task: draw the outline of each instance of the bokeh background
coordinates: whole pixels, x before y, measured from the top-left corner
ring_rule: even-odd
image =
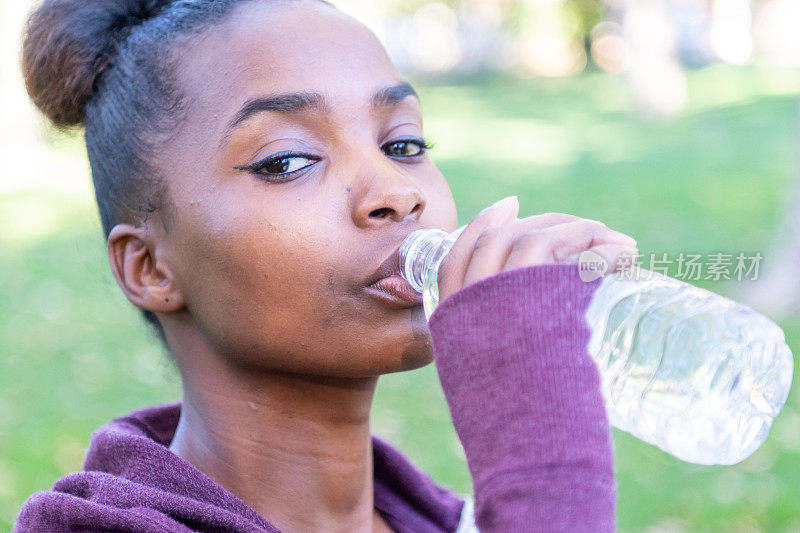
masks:
[[[700,281],[696,284],[745,301],[779,321],[793,350],[799,351],[800,179],[800,0],[494,0],[402,1],[342,0],[334,3],[371,27],[421,94],[428,136],[437,144],[431,154],[451,184],[462,225],[488,204],[511,194],[519,195],[522,216],[555,210],[598,220],[637,238],[641,253],[762,253],[759,281]],[[139,407],[179,399],[179,375],[111,277],[93,195],[81,132],[68,134],[52,131],[27,101],[18,68],[19,34],[31,0],[0,0],[0,415],[0,530],[9,530],[23,500],[68,472],[79,470],[91,432],[111,418]],[[733,467],[710,467],[687,464],[614,429],[620,531],[800,532],[800,394],[793,390],[767,441],[752,457]],[[465,493],[471,490],[468,472],[433,367],[381,378],[374,411],[374,431],[395,443],[435,479]]]

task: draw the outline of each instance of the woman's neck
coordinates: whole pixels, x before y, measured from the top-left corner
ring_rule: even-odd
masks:
[[[384,526],[374,509],[372,446],[370,432],[370,410],[377,378],[350,379],[307,376],[237,367],[201,351],[191,356],[206,359],[201,363],[194,358],[191,374],[184,373],[184,396],[179,424],[170,448],[245,502],[283,531],[380,531]]]

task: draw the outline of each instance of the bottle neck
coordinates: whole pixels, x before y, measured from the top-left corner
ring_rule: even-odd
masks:
[[[422,229],[414,231],[406,237],[399,251],[400,269],[401,276],[416,290],[421,294],[427,275],[437,275],[439,265],[457,238],[466,226],[466,225],[451,233],[436,229]]]

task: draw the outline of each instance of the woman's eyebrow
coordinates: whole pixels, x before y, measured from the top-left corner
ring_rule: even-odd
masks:
[[[312,110],[316,111],[322,114],[329,112],[329,104],[323,95],[317,92],[301,91],[303,92],[285,93],[258,97],[247,100],[231,120],[222,139],[221,144],[225,143],[235,128],[255,114],[263,112],[275,112],[290,115]],[[408,96],[413,96],[419,100],[419,96],[410,83],[404,81],[397,84],[383,87],[374,92],[370,99],[371,109],[376,110],[382,108],[395,106]]]
[[[419,101],[418,95],[409,82],[402,82],[395,85],[387,86],[376,91],[371,98],[371,106],[374,111],[382,107],[390,107],[399,104],[402,100],[408,96],[413,96]]]

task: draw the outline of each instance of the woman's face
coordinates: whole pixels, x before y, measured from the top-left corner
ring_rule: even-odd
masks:
[[[358,22],[324,4],[301,2],[275,7],[263,2],[249,2],[238,8],[226,22],[195,39],[181,54],[180,82],[188,98],[188,119],[158,165],[164,169],[176,217],[165,236],[164,255],[198,331],[217,353],[240,364],[320,375],[360,377],[419,367],[431,361],[432,350],[422,306],[402,307],[387,303],[365,288],[377,268],[397,249],[405,236],[415,229],[435,227],[451,231],[457,226],[455,203],[443,176],[418,144],[423,137],[421,108],[375,36]],[[282,160],[256,165],[277,154],[284,154]]]

